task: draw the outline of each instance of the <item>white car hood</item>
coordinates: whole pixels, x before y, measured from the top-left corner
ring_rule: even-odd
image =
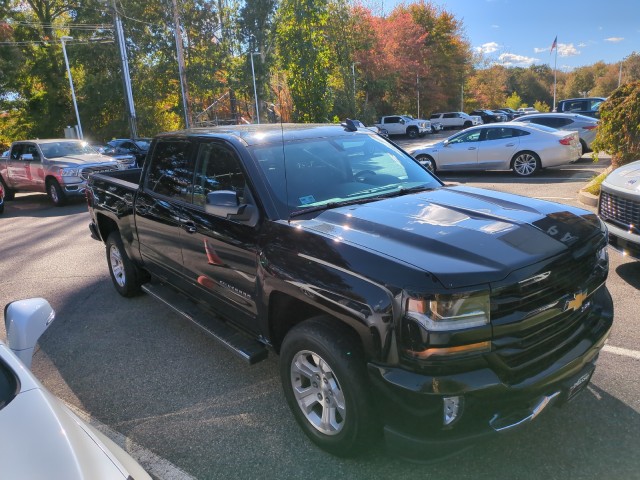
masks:
[[[640,161],[636,161],[618,168],[608,175],[604,181],[604,183],[630,192],[640,192]]]
[[[112,163],[117,166],[117,161],[113,158],[105,155],[97,154],[79,154],[77,155],[72,155],[61,157],[49,158],[47,159],[50,164],[61,165],[76,166],[80,167],[86,165],[95,164]]]
[[[126,479],[129,473],[104,451],[104,446],[98,443],[78,422],[73,414],[54,397],[43,389],[37,388],[22,392],[0,411],[0,462],[3,479],[52,479],[81,480]]]

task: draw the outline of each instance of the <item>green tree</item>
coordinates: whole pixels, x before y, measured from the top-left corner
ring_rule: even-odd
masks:
[[[516,110],[522,106],[522,100],[520,96],[518,95],[516,91],[514,91],[507,99],[505,103],[507,107]]]
[[[596,161],[600,152],[607,152],[611,154],[613,169],[640,158],[640,80],[623,85],[614,91],[600,107],[600,122],[595,141],[591,144]]]
[[[329,15],[328,0],[283,0],[279,7],[277,25],[277,41],[280,65],[287,74],[287,80],[294,104],[294,117],[300,122],[322,122],[327,120],[332,104],[332,96],[329,90],[329,76],[331,68],[331,52],[326,34],[326,28]]]

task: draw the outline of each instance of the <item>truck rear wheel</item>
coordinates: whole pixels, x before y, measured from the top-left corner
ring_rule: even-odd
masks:
[[[115,231],[109,234],[106,244],[106,254],[111,278],[118,293],[125,297],[131,297],[139,294],[141,285],[140,276],[137,268],[129,258],[124,248],[119,232]]]
[[[15,191],[9,188],[2,177],[0,177],[0,182],[1,182],[4,189],[5,195],[5,200],[13,200],[15,197]]]
[[[280,353],[280,373],[285,396],[295,419],[309,438],[322,449],[339,456],[351,456],[360,452],[374,438],[377,428],[373,413],[372,401],[367,382],[368,377],[361,348],[351,331],[330,316],[322,315],[308,320],[294,327],[285,337]]]
[[[47,193],[52,202],[55,206],[60,207],[66,204],[66,197],[64,193],[57,180],[49,180],[47,183]]]

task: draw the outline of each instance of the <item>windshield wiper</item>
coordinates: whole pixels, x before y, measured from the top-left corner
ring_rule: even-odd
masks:
[[[357,204],[366,203],[378,200],[380,197],[366,197],[362,198],[340,201],[336,201],[330,202],[320,205],[305,208],[291,212],[289,219],[310,213],[331,209],[339,207]]]
[[[418,186],[410,187],[404,188],[406,187],[400,187],[396,190],[383,194],[378,195],[374,198],[389,198],[417,192],[424,191],[432,190],[437,187],[422,185]]]

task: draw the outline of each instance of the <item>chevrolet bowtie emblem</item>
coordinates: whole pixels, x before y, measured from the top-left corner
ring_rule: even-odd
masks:
[[[568,300],[565,305],[565,311],[570,309],[576,311],[580,310],[584,302],[587,298],[587,294],[584,292],[579,292],[575,294],[573,300]]]

